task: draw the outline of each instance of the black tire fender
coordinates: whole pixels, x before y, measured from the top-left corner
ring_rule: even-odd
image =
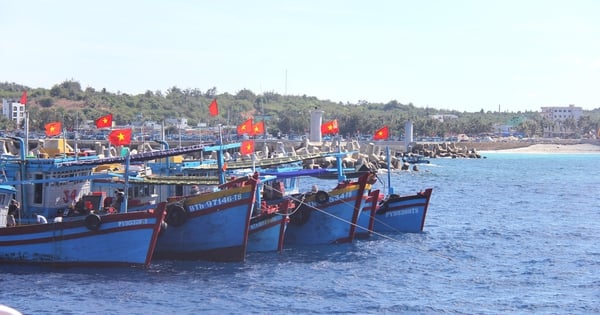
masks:
[[[315,201],[320,204],[323,204],[328,202],[329,200],[329,194],[325,191],[320,190],[320,191],[317,192],[315,196]]]
[[[304,225],[309,219],[312,211],[311,207],[306,204],[301,204],[290,216],[290,224],[300,226],[300,225]]]
[[[188,215],[187,211],[186,211],[182,205],[178,204],[172,204],[168,206],[167,207],[165,221],[168,225],[169,226],[178,227],[182,225],[186,222]]]
[[[84,223],[85,221],[85,226],[90,230],[95,231],[99,229],[101,225],[101,218],[99,215],[95,214],[90,214],[85,218]]]

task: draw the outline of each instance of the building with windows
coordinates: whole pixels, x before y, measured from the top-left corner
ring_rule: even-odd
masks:
[[[572,117],[575,121],[579,120],[583,113],[583,109],[580,107],[576,107],[572,104],[567,107],[541,107],[542,113],[541,111],[541,116],[547,119],[555,122],[558,121],[564,121]]]
[[[579,120],[583,114],[583,110],[581,107],[577,107],[571,104],[567,107],[541,107],[541,116],[552,124],[544,126],[544,137],[568,137],[573,135],[576,131]]]
[[[25,105],[13,100],[2,99],[2,115],[6,117],[11,120],[15,121],[16,124],[20,126],[25,118]]]

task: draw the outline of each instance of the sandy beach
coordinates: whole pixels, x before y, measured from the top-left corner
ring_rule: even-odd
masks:
[[[550,153],[600,153],[600,146],[593,144],[535,144],[523,147],[507,149],[493,150],[483,150],[479,153],[491,152],[498,153],[537,153],[541,154]]]

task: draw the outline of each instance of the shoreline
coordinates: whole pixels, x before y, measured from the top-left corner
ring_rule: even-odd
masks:
[[[515,148],[511,148],[505,149],[501,148],[497,149],[490,149],[492,148],[476,151],[481,154],[490,153],[520,153],[543,154],[554,154],[558,153],[573,154],[600,154],[600,145],[586,143],[584,144],[533,144],[526,146]]]

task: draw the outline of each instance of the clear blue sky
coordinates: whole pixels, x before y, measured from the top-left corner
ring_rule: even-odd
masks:
[[[67,0],[63,1],[3,0],[0,4],[0,81],[13,82],[33,87],[49,88],[66,80],[77,80],[82,86],[132,94],[159,90],[164,92],[172,87],[206,90],[216,86],[218,93],[236,93],[245,87],[258,94],[269,90],[282,94],[315,96],[319,99],[355,103],[360,100],[385,103],[392,100],[421,107],[467,111],[509,111],[540,110],[540,106],[565,106],[572,104],[588,109],[600,108],[600,23],[600,1],[479,0],[475,1],[448,0],[332,1],[328,0],[268,1],[159,1]]]

